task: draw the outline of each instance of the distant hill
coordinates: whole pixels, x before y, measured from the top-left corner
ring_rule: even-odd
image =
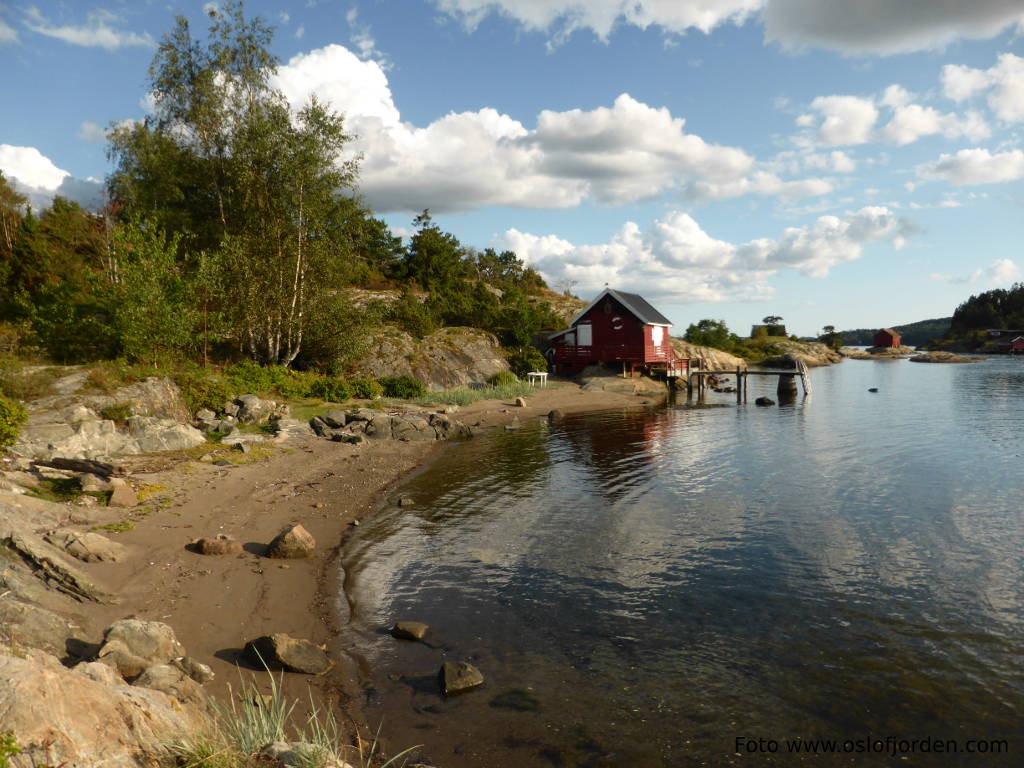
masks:
[[[932,340],[943,337],[949,330],[952,318],[948,317],[920,321],[903,325],[883,326],[840,331],[844,344],[848,346],[872,346],[874,334],[883,327],[888,327],[902,334],[903,345],[914,346],[926,344]]]

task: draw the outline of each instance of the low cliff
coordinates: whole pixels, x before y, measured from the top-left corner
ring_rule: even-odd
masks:
[[[419,340],[396,328],[389,327],[379,331],[369,345],[371,352],[356,365],[356,374],[375,378],[406,375],[419,379],[431,392],[462,387],[486,381],[492,374],[508,369],[508,364],[502,354],[496,337],[479,329],[462,327],[444,328]]]

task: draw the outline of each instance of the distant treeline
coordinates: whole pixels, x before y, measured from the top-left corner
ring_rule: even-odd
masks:
[[[1009,289],[995,289],[971,297],[957,307],[950,324],[949,335],[954,338],[989,329],[1024,329],[1024,284],[1016,283]]]
[[[950,329],[951,318],[947,317],[920,321],[903,325],[886,326],[900,333],[904,344],[910,346],[915,346],[927,344],[933,340],[943,338]],[[874,343],[873,339],[880,327],[866,328],[840,331],[844,344],[850,346],[870,346]]]

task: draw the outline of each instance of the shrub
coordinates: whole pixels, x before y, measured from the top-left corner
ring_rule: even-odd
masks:
[[[426,396],[426,388],[422,382],[410,376],[403,376],[394,377],[383,377],[378,380],[383,389],[384,395],[391,398],[402,399],[408,400]]]
[[[544,356],[536,347],[530,346],[525,346],[506,354],[509,365],[512,371],[519,377],[523,377],[528,373],[532,371],[547,371],[548,367],[547,359]]]
[[[0,395],[0,448],[10,446],[16,442],[21,426],[27,421],[28,415],[24,406],[19,402],[8,399]]]
[[[224,403],[234,397],[235,393],[230,385],[221,377],[215,374],[198,372],[185,372],[177,375],[174,380],[181,390],[182,396],[192,413],[204,408],[219,412],[223,409]]]
[[[499,371],[488,378],[487,382],[491,387],[508,386],[518,383],[518,377],[511,371]]]
[[[118,403],[104,407],[99,411],[99,415],[104,419],[112,421],[121,426],[127,423],[128,418],[133,415],[133,407],[131,403]]]
[[[353,396],[360,399],[365,399],[374,400],[384,395],[384,388],[377,380],[370,378],[354,378],[349,383],[353,391]]]
[[[352,389],[345,380],[331,378],[326,376],[323,376],[316,379],[307,391],[307,396],[312,397],[316,397],[329,402],[342,403],[352,398]]]

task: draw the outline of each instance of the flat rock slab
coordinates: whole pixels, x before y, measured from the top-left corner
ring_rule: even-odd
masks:
[[[466,692],[481,686],[484,681],[484,676],[478,669],[469,663],[461,662],[445,662],[440,671],[441,685],[444,696],[451,696]]]
[[[395,624],[391,630],[393,638],[417,641],[423,640],[429,628],[427,624],[416,621],[400,621]]]
[[[244,653],[249,661],[260,666],[265,666],[269,669],[279,669],[306,674],[317,675],[323,674],[331,668],[332,663],[326,653],[320,648],[307,640],[297,639],[283,633],[277,633],[246,642]]]

